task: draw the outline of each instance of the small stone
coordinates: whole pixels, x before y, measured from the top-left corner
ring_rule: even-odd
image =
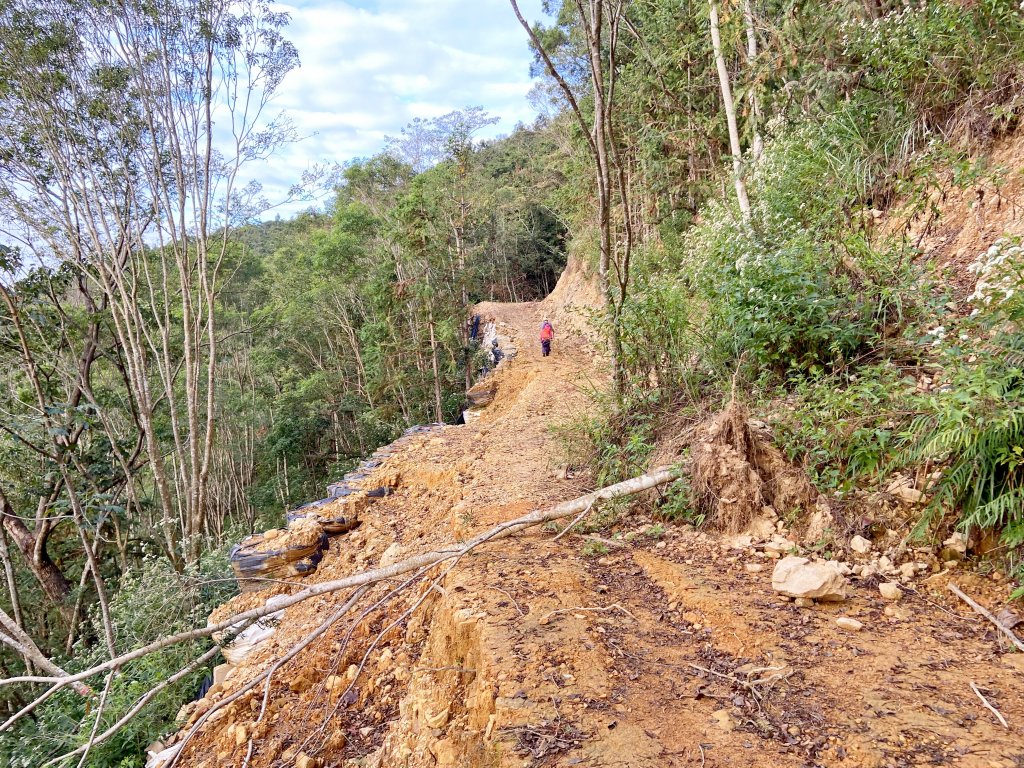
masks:
[[[318,759],[309,756],[302,752],[297,755],[294,764],[294,768],[320,768],[320,764]]]
[[[905,563],[900,566],[899,571],[902,577],[908,579],[913,578],[917,572],[917,568],[915,563]]]
[[[744,566],[745,571],[749,573],[758,573],[764,570],[764,565],[759,563],[746,563]]]
[[[248,735],[245,727],[241,725],[238,725],[235,730],[235,742],[236,746],[240,746],[246,743],[248,739]]]
[[[809,598],[828,601],[840,601],[846,598],[846,578],[830,563],[812,563],[806,558],[790,556],[784,558],[777,563],[772,575],[772,588],[781,594],[796,598]]]
[[[791,736],[797,736],[801,735],[802,731],[798,726],[791,726],[787,728],[787,733]]]
[[[878,585],[879,592],[884,599],[895,601],[901,599],[904,594],[898,584],[891,582],[883,582]]]
[[[836,624],[842,629],[852,632],[856,632],[861,630],[863,626],[862,622],[848,617],[842,617],[836,620]]]
[[[900,621],[906,620],[910,618],[910,612],[904,608],[889,604],[885,607],[884,611],[885,615]]]
[[[736,726],[735,720],[728,709],[722,709],[712,713],[711,717],[715,721],[715,725],[723,731],[728,732],[735,730]]]
[[[962,532],[956,531],[947,539],[943,542],[942,559],[947,560],[963,560],[968,548],[968,541]]]
[[[385,550],[380,559],[380,567],[386,567],[394,564],[401,560],[402,554],[402,547],[398,542],[394,542]]]
[[[368,726],[359,729],[359,733],[364,739],[369,737],[373,734],[374,730],[373,726]]]
[[[263,541],[271,541],[277,538],[282,535],[282,531],[278,529],[273,529],[266,531],[263,535]]]
[[[447,724],[450,716],[450,707],[448,707],[435,714],[426,713],[424,719],[429,728],[440,728]]]
[[[849,544],[851,550],[859,554],[865,554],[870,553],[873,547],[871,541],[861,536],[857,535],[852,537]]]
[[[813,599],[801,597],[795,599],[794,602],[795,605],[800,608],[813,608],[815,603]]]

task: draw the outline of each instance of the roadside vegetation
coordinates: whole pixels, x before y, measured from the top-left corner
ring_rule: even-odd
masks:
[[[984,244],[970,268],[928,260],[912,222],[933,222],[948,188],[998,182],[1014,170],[985,163],[991,145],[1014,136],[1024,104],[1024,13],[1012,2],[689,3],[651,1],[550,3],[552,14],[525,34],[535,52],[536,99],[549,115],[496,141],[474,138],[492,118],[473,106],[411,125],[378,155],[335,167],[327,209],[270,221],[258,188],[238,189],[239,166],[294,138],[284,123],[238,135],[224,157],[203,152],[214,126],[203,107],[256,119],[297,56],[286,43],[286,19],[255,3],[179,1],[100,8],[57,0],[0,7],[0,350],[5,386],[0,394],[0,558],[4,567],[0,667],[6,678],[45,670],[45,660],[70,673],[201,621],[232,589],[224,551],[243,535],[274,523],[411,424],[456,420],[477,368],[465,321],[477,301],[533,301],[551,292],[570,252],[587,261],[607,301],[593,310],[615,382],[590,421],[561,427],[574,464],[587,464],[601,487],[644,472],[663,438],[737,399],[770,425],[777,445],[820,491],[846,498],[884,489],[897,472],[915,476],[924,495],[912,534],[938,542],[953,529],[989,535],[1014,578],[1024,578],[1024,252],[1013,232]],[[36,683],[0,686],[0,764],[34,767],[78,747],[122,717],[144,693],[210,647],[198,641],[141,660],[98,684],[106,699],[100,717],[82,695],[65,689],[28,717],[12,718],[43,692]],[[207,672],[202,664],[162,692],[130,727],[89,753],[85,766],[134,766]],[[659,507],[664,523],[706,521],[680,482]],[[258,102],[219,102],[202,79],[257,83]],[[166,95],[149,88],[158,70],[179,85]]]

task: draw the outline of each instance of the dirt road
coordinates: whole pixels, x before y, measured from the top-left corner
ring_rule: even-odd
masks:
[[[262,718],[263,687],[236,702],[189,745],[182,764],[192,766],[522,766],[858,766],[949,765],[984,768],[1024,766],[1024,654],[1009,654],[988,623],[951,598],[944,585],[951,578],[989,606],[1005,601],[1007,586],[991,578],[956,572],[912,580],[898,604],[882,600],[875,579],[853,580],[848,601],[801,608],[771,591],[772,553],[750,546],[734,549],[714,535],[627,515],[611,545],[541,529],[482,548],[433,581],[423,579],[360,623],[341,622],[273,676]],[[411,441],[375,472],[396,491],[370,508],[360,529],[334,540],[313,580],[328,580],[466,538],[494,524],[588,491],[586,476],[567,477],[553,425],[590,413],[589,390],[607,383],[604,367],[581,338],[560,333],[550,358],[541,358],[535,339],[542,315],[568,328],[565,286],[542,304],[480,306],[517,340],[519,355],[496,372],[496,397],[477,422],[445,428]],[[216,698],[237,689],[316,626],[345,595],[315,598],[289,610],[276,635],[233,674]],[[1009,723],[1006,730],[971,688],[972,682]],[[834,621],[842,616],[859,619],[864,629],[844,632]],[[240,608],[286,587],[236,601]]]

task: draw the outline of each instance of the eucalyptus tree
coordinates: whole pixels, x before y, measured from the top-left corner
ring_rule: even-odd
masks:
[[[297,61],[295,49],[281,34],[288,17],[260,0],[126,0],[115,3],[13,0],[0,9],[2,88],[0,92],[0,229],[6,240],[42,265],[66,264],[79,275],[81,296],[102,318],[103,332],[111,334],[140,435],[166,550],[175,560],[197,558],[207,526],[208,482],[213,461],[219,344],[217,301],[230,265],[232,228],[249,219],[264,205],[257,185],[244,179],[246,166],[265,157],[293,135],[288,122],[268,112],[270,98]],[[84,368],[82,396],[98,408]]]

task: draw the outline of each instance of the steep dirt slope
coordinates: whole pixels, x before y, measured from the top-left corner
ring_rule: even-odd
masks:
[[[988,606],[1004,602],[1008,588],[995,580],[954,572],[906,580],[908,590],[894,607],[880,598],[875,579],[854,580],[848,601],[802,608],[772,592],[770,580],[775,551],[749,541],[731,543],[684,527],[652,528],[650,519],[626,519],[621,540],[604,551],[573,533],[557,541],[543,528],[481,548],[452,567],[427,573],[376,611],[370,604],[401,584],[400,578],[364,596],[365,620],[343,619],[261,685],[220,712],[186,747],[180,764],[202,768],[225,766],[324,768],[331,766],[869,766],[952,765],[984,768],[1024,766],[1024,654],[1006,654],[991,626],[948,596],[943,584],[951,577]],[[581,494],[588,478],[566,476],[550,425],[588,412],[588,388],[607,383],[606,368],[581,338],[556,337],[553,357],[541,358],[534,338],[543,315],[569,326],[566,298],[590,289],[565,284],[544,304],[480,306],[518,343],[519,356],[497,370],[495,399],[476,422],[417,436],[376,470],[372,480],[395,490],[368,510],[358,531],[333,539],[319,570],[302,583],[332,579],[468,537],[494,524]],[[288,609],[278,631],[195,710],[193,717],[265,669],[333,612],[348,596],[339,592]],[[278,585],[226,605],[224,616],[292,588]],[[973,681],[1010,724],[1005,730],[971,690]],[[834,621],[844,615],[864,622],[860,632],[844,632]]]

